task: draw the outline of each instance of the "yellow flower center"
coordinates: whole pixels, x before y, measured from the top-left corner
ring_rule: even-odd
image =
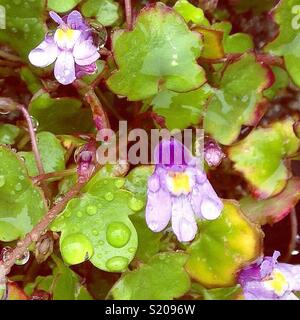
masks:
[[[56,32],[56,34],[58,41],[72,41],[75,35],[75,30],[68,28],[66,29],[58,29]]]
[[[187,173],[181,172],[170,172],[167,178],[167,184],[169,188],[170,191],[176,195],[184,194],[188,194],[192,189],[192,183],[191,178]]]
[[[264,283],[267,289],[274,291],[277,295],[281,296],[285,293],[288,288],[288,283],[285,277],[280,271],[276,270],[274,270],[271,276],[272,279],[270,280],[265,281]]]

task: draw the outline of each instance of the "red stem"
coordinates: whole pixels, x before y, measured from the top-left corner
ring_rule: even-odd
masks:
[[[125,7],[126,21],[128,30],[132,30],[132,9],[131,0],[124,0],[125,2]]]

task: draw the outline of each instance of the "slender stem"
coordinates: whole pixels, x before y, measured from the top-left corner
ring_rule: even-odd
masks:
[[[84,185],[84,183],[77,183],[65,196],[61,201],[56,204],[28,234],[22,240],[18,241],[17,245],[13,251],[9,255],[7,260],[0,262],[0,284],[1,282],[1,276],[4,277],[9,273],[16,260],[20,258],[26,252],[28,247],[30,246],[32,242],[36,242],[42,234],[48,227],[49,225],[58,215],[64,208],[69,201],[70,200],[79,193],[81,189]]]
[[[38,148],[37,143],[35,132],[32,124],[32,120],[27,110],[24,106],[21,105],[20,104],[19,109],[23,114],[28,126],[28,129],[31,141],[32,148],[32,152],[33,151],[36,163],[39,174],[41,175],[45,173]]]
[[[33,182],[36,184],[40,182],[45,180],[49,180],[53,181],[58,180],[64,177],[70,176],[71,175],[76,174],[76,168],[71,168],[73,169],[67,169],[65,170],[48,173],[43,174],[32,178]]]
[[[106,128],[110,128],[110,124],[107,116],[100,101],[92,88],[81,80],[77,80],[73,82],[74,86],[83,97],[90,106],[93,114],[93,117],[96,127],[98,130]]]
[[[297,237],[298,231],[298,225],[297,216],[295,208],[294,207],[290,214],[291,233],[290,240],[289,244],[288,251],[285,257],[284,256],[284,261],[287,262],[289,261],[292,255],[292,252],[295,250],[296,246]]]
[[[126,21],[128,30],[132,30],[132,9],[131,0],[124,0],[125,2],[125,7]]]

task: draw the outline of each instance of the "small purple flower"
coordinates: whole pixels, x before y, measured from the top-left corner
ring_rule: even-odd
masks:
[[[98,52],[98,48],[94,43],[92,31],[86,23],[78,11],[72,11],[69,15],[62,18],[52,11],[49,14],[54,21],[59,25],[54,34],[47,34],[43,42],[29,53],[29,59],[32,64],[38,67],[46,67],[55,62],[54,73],[56,80],[64,85],[71,84],[76,78],[81,77],[86,74],[90,74],[95,72],[97,68],[95,62],[101,56]]]
[[[265,257],[260,261],[245,268],[240,272],[238,280],[243,289],[245,300],[298,300],[298,298],[292,291],[300,291],[300,265],[293,265],[282,263],[278,263],[277,260],[280,255],[279,251],[275,251],[272,257]]]
[[[155,171],[148,181],[148,199],[146,207],[146,221],[149,228],[155,232],[159,232],[166,228],[171,219],[172,224],[172,228],[179,241],[184,242],[193,240],[197,232],[197,227],[196,218],[211,220],[218,218],[223,208],[222,202],[218,197],[208,180],[205,173],[196,167],[196,160],[191,154],[188,149],[181,144],[177,139],[163,140],[156,148],[154,154],[154,159],[156,166]]]

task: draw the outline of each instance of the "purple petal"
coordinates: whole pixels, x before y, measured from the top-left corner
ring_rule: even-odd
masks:
[[[84,66],[75,65],[76,77],[76,78],[80,78],[86,75],[92,74],[96,72],[97,71],[97,67],[96,63],[92,63],[92,64]]]
[[[161,189],[155,192],[148,191],[148,201],[146,207],[146,221],[148,226],[151,230],[155,232],[159,232],[163,230],[168,224],[170,220],[172,208],[171,207],[171,198],[170,194],[166,191]]]
[[[262,282],[258,281],[252,281],[247,283],[243,286],[243,290],[244,296],[246,300],[280,300],[280,298],[272,291],[265,288]]]
[[[243,269],[242,270],[239,274],[238,279],[238,283],[242,286],[244,286],[248,283],[246,282],[261,281],[262,279],[260,272],[260,265],[258,264],[253,264]]]
[[[193,240],[197,232],[197,225],[193,211],[190,202],[186,196],[182,196],[178,197],[172,197],[172,228],[177,237],[180,242],[187,242]]]
[[[67,23],[68,25],[71,29],[82,30],[86,29],[87,27],[86,23],[85,23],[83,18],[80,12],[75,10],[74,9],[67,17]]]
[[[50,11],[49,14],[52,19],[58,24],[61,25],[65,25],[64,21],[63,20],[56,12],[52,11]]]
[[[163,140],[155,147],[154,154],[154,163],[157,164],[162,165],[171,169],[182,166],[185,167],[189,165],[190,163],[194,163],[194,158],[189,150],[181,143],[175,139],[170,139],[168,140]]]
[[[29,61],[34,65],[38,67],[46,67],[53,63],[56,59],[58,55],[58,49],[52,37],[46,37],[44,41],[37,47],[30,52],[29,57]]]
[[[268,277],[273,271],[275,267],[277,264],[277,260],[280,255],[280,252],[275,250],[272,257],[264,257],[263,261],[261,262],[260,269],[260,273],[262,278]]]
[[[148,189],[152,192],[156,192],[158,191],[160,187],[160,182],[159,177],[155,172],[148,180]]]
[[[83,41],[77,41],[77,42],[74,47],[73,52],[74,58],[79,60],[83,60],[88,58],[96,54],[97,52],[97,47],[94,46],[92,40],[87,40]]]
[[[70,84],[76,79],[75,72],[75,65],[73,56],[71,52],[66,51],[62,51],[59,55],[57,60],[55,64],[54,73],[55,77],[57,81],[64,85],[66,85]]]

